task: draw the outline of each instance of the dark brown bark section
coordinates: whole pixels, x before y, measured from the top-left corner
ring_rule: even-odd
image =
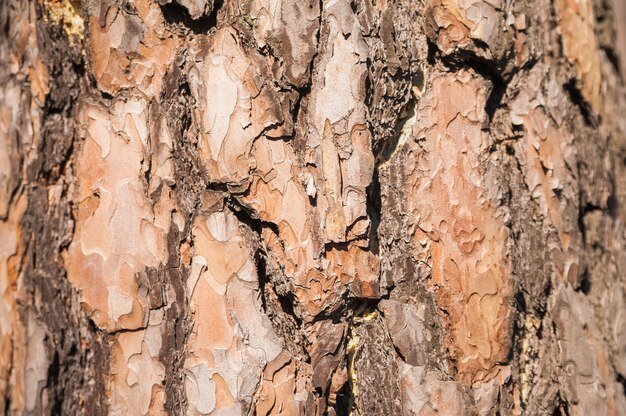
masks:
[[[81,308],[76,291],[69,283],[63,264],[63,255],[72,238],[74,220],[71,209],[75,201],[69,200],[67,192],[73,177],[73,148],[80,138],[76,136],[74,123],[75,107],[87,88],[84,67],[84,59],[79,45],[72,45],[61,28],[44,22],[45,10],[35,4],[37,43],[50,77],[49,91],[42,109],[41,139],[35,143],[37,156],[22,168],[25,173],[21,185],[28,195],[28,204],[21,223],[24,248],[21,267],[23,271],[25,297],[18,307],[22,322],[30,322],[28,318],[31,313],[45,329],[44,343],[49,364],[46,382],[47,400],[40,398],[31,414],[106,414],[105,379],[108,351],[106,334],[98,331]],[[6,11],[9,22],[16,15]],[[11,7],[11,3],[4,3],[3,9]]]

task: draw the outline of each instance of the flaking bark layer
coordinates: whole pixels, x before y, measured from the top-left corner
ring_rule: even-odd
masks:
[[[0,410],[9,414],[371,415],[626,414],[626,227],[626,164],[624,7],[612,0],[421,0],[284,1],[280,0],[7,0],[0,3]]]

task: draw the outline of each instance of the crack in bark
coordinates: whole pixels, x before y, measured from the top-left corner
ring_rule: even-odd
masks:
[[[217,17],[220,10],[224,3],[224,0],[215,0],[213,7],[210,13],[194,19],[186,8],[178,3],[174,0],[170,0],[170,2],[160,5],[165,20],[171,25],[175,27],[182,28],[183,33],[187,30],[197,35],[200,34],[208,34],[210,30],[217,27],[218,23]]]

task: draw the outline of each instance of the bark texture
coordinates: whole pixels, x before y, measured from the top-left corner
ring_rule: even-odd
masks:
[[[245,0],[3,0],[0,9],[0,414],[220,415],[626,415],[626,103],[626,7],[618,0]]]

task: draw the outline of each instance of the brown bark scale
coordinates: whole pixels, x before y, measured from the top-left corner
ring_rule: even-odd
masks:
[[[6,414],[379,415],[626,415],[626,125],[624,5],[613,0],[419,0],[285,1],[273,0],[5,0],[0,5],[0,411]]]

